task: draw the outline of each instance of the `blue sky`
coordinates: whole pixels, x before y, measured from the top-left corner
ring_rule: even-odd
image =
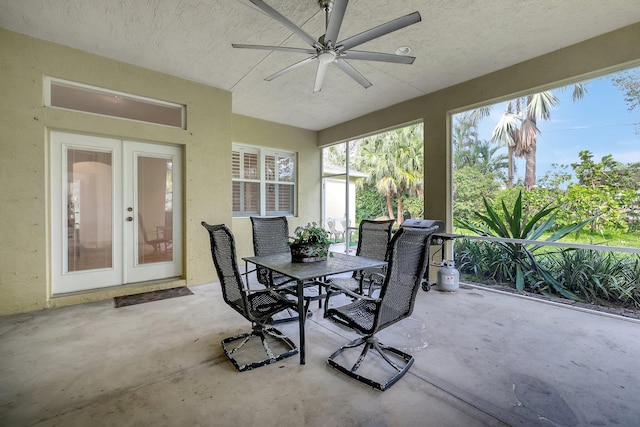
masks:
[[[612,84],[610,75],[591,80],[583,99],[573,102],[571,85],[564,90],[558,89],[552,91],[561,102],[552,109],[551,120],[537,123],[541,131],[537,143],[537,164],[536,175],[538,179],[543,176],[553,163],[568,165],[578,161],[578,153],[582,150],[590,150],[593,154],[593,160],[597,162],[605,155],[611,154],[615,160],[624,163],[640,162],[640,112],[638,108],[630,112],[622,90]],[[484,119],[479,123],[479,136],[481,140],[490,140],[492,131],[504,110],[506,102],[493,105],[491,116]],[[516,175],[520,178],[524,178],[524,159],[516,159]],[[569,166],[568,172],[573,172]]]

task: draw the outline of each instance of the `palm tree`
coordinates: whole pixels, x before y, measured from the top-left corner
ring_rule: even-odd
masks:
[[[550,120],[552,107],[558,104],[559,100],[551,91],[545,91],[508,101],[505,111],[499,122],[493,130],[492,141],[502,143],[507,146],[509,163],[508,170],[508,185],[511,186],[513,182],[513,157],[525,157],[525,190],[530,190],[536,185],[536,149],[537,137],[541,130],[537,126],[538,120]],[[574,102],[582,98],[586,92],[587,83],[575,83],[573,87],[572,98]]]
[[[478,123],[481,119],[490,115],[491,108],[490,106],[480,107],[480,108],[463,112],[454,116],[454,122],[452,128],[453,135],[452,137],[452,141],[455,151],[459,151],[477,143],[479,138],[477,129]]]
[[[375,184],[378,192],[386,197],[386,202],[389,218],[396,219],[398,223],[404,222],[404,209],[403,196],[408,195],[421,195],[423,179],[423,125],[419,124],[398,129],[364,139],[360,148],[360,152],[356,159],[356,168],[368,174],[367,182]],[[395,197],[397,204],[397,217],[393,211],[393,201]]]
[[[484,174],[492,174],[505,180],[503,170],[507,168],[508,157],[504,154],[496,154],[501,147],[499,146],[492,146],[491,142],[484,140],[480,140],[477,129],[478,123],[481,119],[488,116],[490,112],[490,107],[484,107],[466,112],[456,115],[452,129],[453,159],[453,165],[454,169],[459,170],[466,166],[474,167]]]
[[[453,162],[454,169],[460,169],[465,165],[473,161],[470,157],[471,153],[471,147],[478,143],[477,119],[473,113],[474,109],[455,116],[452,128]]]
[[[496,154],[501,147],[499,146],[493,145],[488,141],[479,141],[479,144],[473,146],[470,152],[470,157],[474,160],[469,164],[485,174],[493,174],[497,176],[501,176],[504,180],[503,170],[507,168],[507,155],[503,154]]]

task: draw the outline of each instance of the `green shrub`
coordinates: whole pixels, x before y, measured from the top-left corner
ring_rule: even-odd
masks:
[[[568,289],[588,301],[594,303],[608,303],[618,306],[631,305],[640,308],[640,286],[637,281],[640,277],[640,259],[638,255],[632,256],[617,255],[611,252],[604,252],[592,250],[566,250],[558,253],[546,255],[543,262],[551,273]]]
[[[523,208],[522,193],[520,192],[511,208],[507,208],[506,202],[502,201],[502,214],[500,214],[483,198],[486,214],[476,213],[476,222],[456,218],[456,222],[459,227],[474,232],[479,235],[524,240],[537,240],[549,232],[553,231],[544,241],[551,242],[556,241],[569,234],[578,231],[591,222],[591,220],[584,221],[558,228],[555,223],[557,207],[545,206],[536,212],[532,212],[531,217]],[[491,243],[499,249],[499,256],[493,256],[489,266],[493,278],[500,282],[514,284],[517,290],[522,291],[526,288],[535,291],[546,293],[556,293],[576,301],[579,297],[567,289],[536,259],[535,255],[544,245],[503,242]]]

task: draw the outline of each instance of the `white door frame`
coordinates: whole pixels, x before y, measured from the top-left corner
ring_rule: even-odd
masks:
[[[53,131],[49,134],[50,146],[50,174],[51,214],[50,219],[52,296],[92,290],[126,284],[182,276],[182,270],[182,170],[181,151],[179,147],[158,144],[142,143],[111,138]],[[68,239],[67,230],[68,222],[67,213],[68,201],[67,154],[68,149],[75,149],[111,153],[112,180],[111,209],[112,226],[111,267],[78,271],[68,271]],[[135,197],[137,187],[136,174],[137,156],[142,154],[154,157],[171,158],[173,162],[173,262],[158,262],[138,266],[137,259],[138,237],[137,204]],[[125,209],[131,206],[135,209],[130,213]],[[134,221],[125,220],[133,214]]]

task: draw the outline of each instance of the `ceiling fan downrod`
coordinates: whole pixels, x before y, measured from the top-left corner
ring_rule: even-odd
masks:
[[[321,9],[325,14],[325,34],[320,37],[318,41],[325,47],[325,36],[329,25],[330,15],[332,8],[333,8],[334,0],[318,0],[318,3]]]

